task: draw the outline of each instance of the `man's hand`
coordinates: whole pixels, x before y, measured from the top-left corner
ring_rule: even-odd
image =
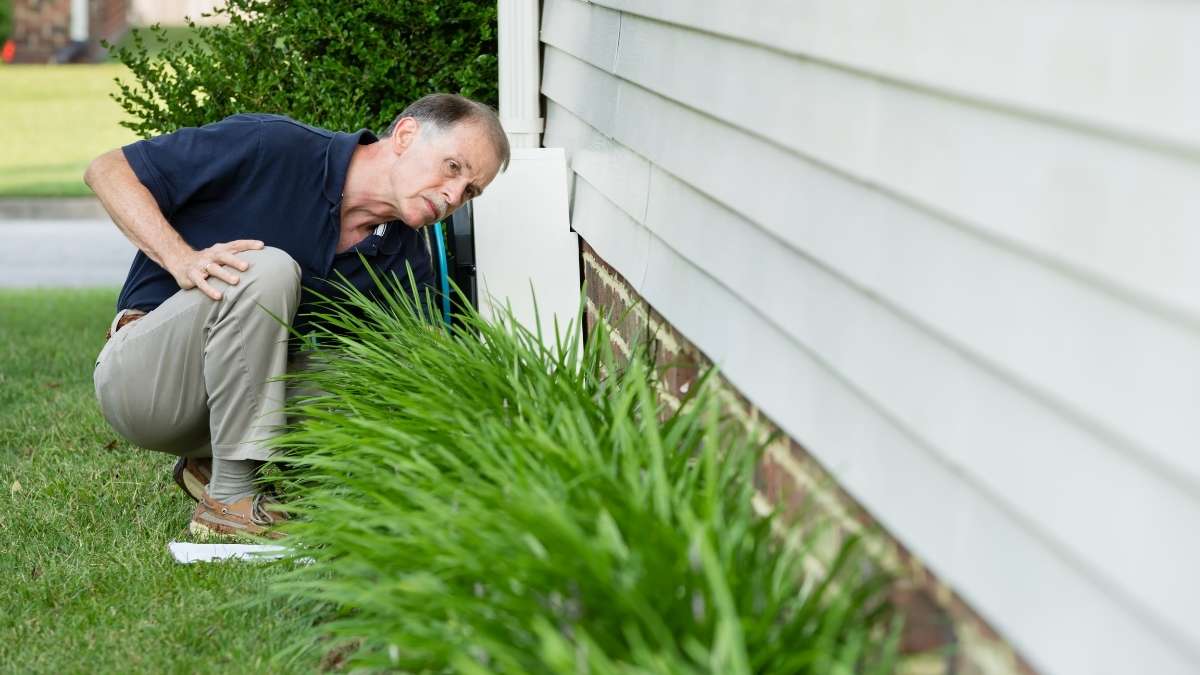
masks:
[[[262,249],[265,245],[261,240],[239,240],[225,243],[219,243],[199,251],[189,249],[176,255],[166,267],[175,279],[181,289],[198,288],[212,299],[220,300],[223,294],[208,283],[210,277],[219,279],[231,285],[236,285],[240,279],[233,269],[244,273],[251,265],[246,261],[239,258],[234,254],[244,251]]]

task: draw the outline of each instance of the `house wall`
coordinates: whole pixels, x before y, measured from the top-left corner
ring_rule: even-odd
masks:
[[[106,40],[113,44],[117,43],[129,28],[128,17],[130,6],[130,0],[89,0],[89,16],[90,56],[93,61],[100,61],[107,57],[107,50],[100,45],[100,39]]]
[[[70,42],[70,0],[13,0],[13,21],[12,38],[16,47],[14,63],[45,63],[53,57],[56,51]]]
[[[720,0],[545,0],[542,30],[547,126],[544,145],[566,147],[574,174],[572,221],[600,267],[607,267],[722,373],[764,420],[790,436],[789,450],[772,455],[797,483],[826,472],[849,501],[886,530],[940,590],[933,599],[959,616],[967,610],[1011,644],[1032,669],[1048,673],[1185,673],[1200,669],[1200,623],[1191,616],[1200,599],[1200,541],[1193,527],[1200,517],[1200,276],[1200,67],[1200,8],[1187,3],[968,2],[964,0],[759,1],[754,7]],[[1006,672],[1022,666],[960,633],[956,642],[977,671]]]
[[[746,435],[766,447],[755,474],[755,508],[764,515],[780,507],[784,518],[804,525],[807,546],[806,568],[821,576],[849,537],[856,537],[867,556],[856,561],[856,568],[888,577],[887,598],[904,619],[898,642],[901,656],[895,672],[905,675],[1027,673],[1031,670],[993,630],[866,513],[829,475],[798,442],[786,435],[718,372],[707,381],[716,389],[727,423],[739,425]],[[659,399],[671,410],[677,410],[701,374],[714,366],[710,360],[634,290],[634,285],[585,243],[582,247],[582,263],[587,291],[588,333],[592,335],[599,317],[608,317],[613,351],[618,359],[630,356],[634,342],[647,346],[660,372]]]
[[[220,0],[131,0],[130,21],[133,25],[148,26],[157,23],[167,26],[181,26],[186,24],[185,17],[191,18],[196,23],[202,25],[215,25],[229,22],[227,17],[202,17],[206,13],[210,13],[214,7],[226,4]]]
[[[18,63],[47,63],[54,59],[58,51],[71,43],[70,26],[71,0],[13,0],[13,25],[12,38],[16,48],[14,61]],[[88,37],[86,49],[73,56],[75,61],[91,61],[102,60],[107,52],[99,45],[101,38],[114,43],[122,37],[128,25],[126,19],[129,9],[129,0],[88,0]]]

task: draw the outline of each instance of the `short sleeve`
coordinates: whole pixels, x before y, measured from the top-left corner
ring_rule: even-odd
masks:
[[[164,215],[168,216],[190,201],[214,198],[229,186],[250,177],[255,167],[260,149],[261,121],[252,116],[236,115],[206,126],[184,128],[174,132],[124,146],[122,151],[138,179],[151,192]]]

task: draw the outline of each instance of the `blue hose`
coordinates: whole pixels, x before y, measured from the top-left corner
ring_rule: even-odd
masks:
[[[451,323],[450,295],[446,249],[443,237],[442,222],[437,222],[435,225],[435,237],[437,241],[438,258],[439,264],[441,284],[442,311],[445,324],[449,327]]]

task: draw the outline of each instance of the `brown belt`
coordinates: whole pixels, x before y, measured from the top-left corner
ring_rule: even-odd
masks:
[[[109,329],[106,333],[105,340],[110,339],[115,333],[125,326],[145,316],[147,313],[134,310],[129,310],[120,317],[117,321],[115,327]]]

